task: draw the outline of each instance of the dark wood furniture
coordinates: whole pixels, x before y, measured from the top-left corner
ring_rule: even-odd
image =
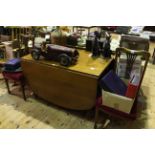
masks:
[[[80,55],[77,64],[69,67],[65,67],[58,65],[60,64],[55,62],[43,60],[34,61],[30,54],[22,58],[22,66],[23,72],[28,83],[34,93],[38,96],[57,105],[70,109],[81,110],[87,110],[93,108],[95,105],[97,93],[98,83],[99,78],[104,74],[112,62],[112,59],[106,59],[98,58],[94,59],[91,57],[91,53],[81,50],[79,50]]]

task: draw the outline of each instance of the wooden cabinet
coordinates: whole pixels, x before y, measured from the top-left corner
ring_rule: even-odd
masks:
[[[104,72],[109,67],[112,62],[112,59],[107,59],[107,60],[100,58],[93,59],[90,54],[91,53],[81,50],[79,50],[80,56],[77,64],[73,66],[67,67],[60,66],[59,63],[54,62],[50,61],[40,60],[36,61],[32,59],[31,55],[28,55],[22,58],[22,66],[24,74],[28,82],[35,94],[46,100],[51,102],[52,103],[66,108],[78,110],[87,110],[92,108],[95,104],[96,97],[98,84],[98,80]]]

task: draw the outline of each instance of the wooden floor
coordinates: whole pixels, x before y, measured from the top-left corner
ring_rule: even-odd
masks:
[[[29,97],[26,102],[20,97],[13,95],[9,95],[6,90],[5,85],[3,81],[0,81],[0,128],[92,128],[93,126],[93,120],[92,122],[93,116],[93,112],[90,111],[90,113],[88,116],[87,112],[83,111],[74,111],[63,109],[59,107],[53,105],[39,99],[34,99],[33,97]],[[19,89],[18,87],[15,89]],[[15,93],[15,91],[12,92]]]
[[[38,129],[39,128],[51,128],[64,129],[62,128],[69,129],[92,129],[94,122],[94,110],[88,111],[74,111],[61,108],[48,103],[40,99],[36,99],[28,93],[29,96],[26,102],[24,101],[22,97],[18,97],[22,94],[10,95],[7,93],[5,84],[3,80],[0,80],[0,128],[6,129],[7,128],[15,129],[18,128],[24,128],[29,129],[34,128]],[[147,69],[142,86],[143,94],[139,99],[139,104],[142,110],[139,117],[132,124],[131,128],[155,128],[155,90],[155,65],[152,65],[150,58],[150,62]],[[127,122],[121,121],[114,121],[109,128],[127,128]],[[154,47],[153,43],[150,48],[150,53],[152,53]],[[13,86],[14,90],[19,89],[18,87],[14,87]],[[18,91],[12,91],[15,92],[20,92]],[[103,116],[105,115],[100,115]]]

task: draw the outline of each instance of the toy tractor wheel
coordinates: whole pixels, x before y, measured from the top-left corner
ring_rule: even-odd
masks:
[[[40,51],[37,49],[33,49],[31,52],[32,58],[36,60],[39,60],[40,56]]]
[[[67,55],[65,54],[61,54],[59,57],[59,61],[61,65],[65,66],[69,66],[71,63],[71,58]]]

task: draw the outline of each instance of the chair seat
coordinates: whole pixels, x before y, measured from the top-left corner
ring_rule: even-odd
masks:
[[[22,79],[24,77],[22,72],[18,72],[14,73],[8,72],[3,71],[2,73],[4,77],[4,78],[16,81],[18,81]]]

